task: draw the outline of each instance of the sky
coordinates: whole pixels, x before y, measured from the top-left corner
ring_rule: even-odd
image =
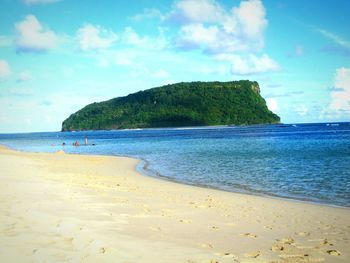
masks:
[[[97,0],[0,0],[0,133],[50,131],[59,131],[63,120],[89,103],[102,101],[154,87],[185,81],[228,81],[245,79],[258,81],[263,96],[269,108],[280,116],[283,123],[294,123],[350,121],[350,0],[301,1],[297,0],[140,0],[117,1]]]

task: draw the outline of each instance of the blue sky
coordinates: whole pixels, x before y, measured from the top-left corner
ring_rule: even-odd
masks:
[[[60,131],[62,120],[89,103],[101,101],[157,86],[184,81],[225,81],[245,79],[258,81],[269,108],[279,115],[283,123],[350,121],[350,18],[348,14],[350,2],[346,0],[318,1],[272,0],[268,1],[252,0],[241,1],[231,0],[131,0],[127,1],[77,0],[0,0],[0,132]]]

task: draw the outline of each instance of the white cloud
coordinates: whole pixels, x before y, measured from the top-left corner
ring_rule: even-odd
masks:
[[[335,74],[334,85],[333,89],[328,89],[331,91],[330,96],[330,103],[321,110],[319,118],[323,120],[348,120],[350,116],[350,68],[341,67],[337,69]]]
[[[168,42],[164,35],[164,32],[162,28],[158,28],[159,34],[157,37],[141,36],[131,27],[126,27],[124,31],[122,36],[122,40],[124,44],[131,45],[137,47],[141,49],[161,50],[164,49],[168,44]]]
[[[331,92],[331,100],[330,107],[329,105],[330,110],[337,112],[342,112],[347,114],[350,115],[350,68],[345,68],[343,67],[336,70],[334,87],[336,88]]]
[[[95,26],[90,24],[85,24],[84,26],[78,29],[77,36],[81,50],[85,51],[92,50],[103,49],[108,48],[118,39],[116,34],[113,32],[109,30],[103,28],[99,26]]]
[[[19,82],[24,82],[32,80],[32,76],[30,71],[26,70],[27,71],[23,71],[19,73],[17,80]]]
[[[246,56],[233,55],[223,54],[216,55],[216,59],[223,61],[229,61],[231,64],[231,73],[239,75],[247,75],[258,74],[273,71],[279,71],[280,67],[277,62],[272,59],[266,54],[264,54],[260,57],[255,56],[254,54],[250,54]]]
[[[6,78],[10,75],[11,75],[11,70],[10,66],[6,60],[4,60],[0,59],[0,80],[2,80]]]
[[[124,42],[128,44],[138,46],[144,44],[148,41],[147,38],[148,37],[140,37],[132,27],[126,27],[124,31],[123,38]]]
[[[239,8],[234,8],[232,12],[239,22],[239,26],[242,27],[242,33],[250,39],[260,40],[263,36],[264,31],[268,23],[265,17],[266,15],[265,8],[260,0],[250,0],[246,1],[242,1]]]
[[[158,9],[153,8],[151,9],[145,8],[141,14],[137,14],[129,18],[132,20],[138,22],[147,19],[160,18],[162,21],[163,17],[161,13]]]
[[[177,41],[178,46],[185,49],[194,48],[199,48],[211,53],[230,53],[238,51],[253,51],[260,50],[264,44],[264,31],[268,23],[266,17],[265,8],[260,0],[254,0],[242,1],[239,7],[234,7],[228,13],[219,3],[214,0],[181,0],[175,6],[175,10],[171,13],[170,18],[179,20],[182,24]]]
[[[34,15],[27,15],[24,20],[20,22],[15,25],[16,33],[17,33],[15,42],[18,52],[43,52],[53,48],[57,46],[58,42],[58,38],[54,32],[48,29],[44,28]]]
[[[276,99],[274,98],[267,98],[266,101],[267,107],[268,105],[269,110],[274,112],[275,111],[278,109],[278,103]]]
[[[225,13],[222,7],[214,0],[181,0],[176,3],[174,9],[170,14],[168,19],[172,19],[176,21],[194,23],[218,22],[222,19]]]
[[[219,37],[218,35],[220,32],[217,26],[212,26],[206,27],[202,24],[190,24],[182,27],[180,31],[180,38],[178,44],[180,47],[195,48],[202,47],[206,48],[210,50],[214,50],[218,49],[219,42],[217,42]]]
[[[350,50],[350,41],[347,40],[338,35],[335,34],[327,31],[323,29],[318,29],[318,33],[319,32],[324,36],[329,39],[333,41],[337,44],[348,50]]]

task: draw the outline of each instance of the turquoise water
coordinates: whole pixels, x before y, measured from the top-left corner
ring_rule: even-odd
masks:
[[[262,126],[232,127],[213,127],[178,129],[158,129],[106,131],[33,133],[25,134],[0,134],[0,143],[18,150],[41,152],[54,152],[62,149],[70,153],[132,156],[144,160],[146,165],[139,168],[147,175],[163,177],[180,182],[225,190],[229,191],[280,197],[333,205],[337,205],[350,207],[350,123],[333,124],[272,125]],[[77,140],[83,143],[86,134],[89,139],[90,146],[73,147],[72,143]],[[67,146],[61,146],[64,141]]]

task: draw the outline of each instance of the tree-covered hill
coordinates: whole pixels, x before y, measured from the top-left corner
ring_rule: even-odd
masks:
[[[134,128],[167,127],[196,126],[209,125],[240,125],[257,124],[278,123],[281,119],[267,108],[265,100],[261,97],[258,83],[245,80],[240,81],[222,82],[186,82],[168,85],[150,89],[125,96],[98,103],[93,103],[73,114],[62,123],[62,131],[83,130],[119,129]]]

